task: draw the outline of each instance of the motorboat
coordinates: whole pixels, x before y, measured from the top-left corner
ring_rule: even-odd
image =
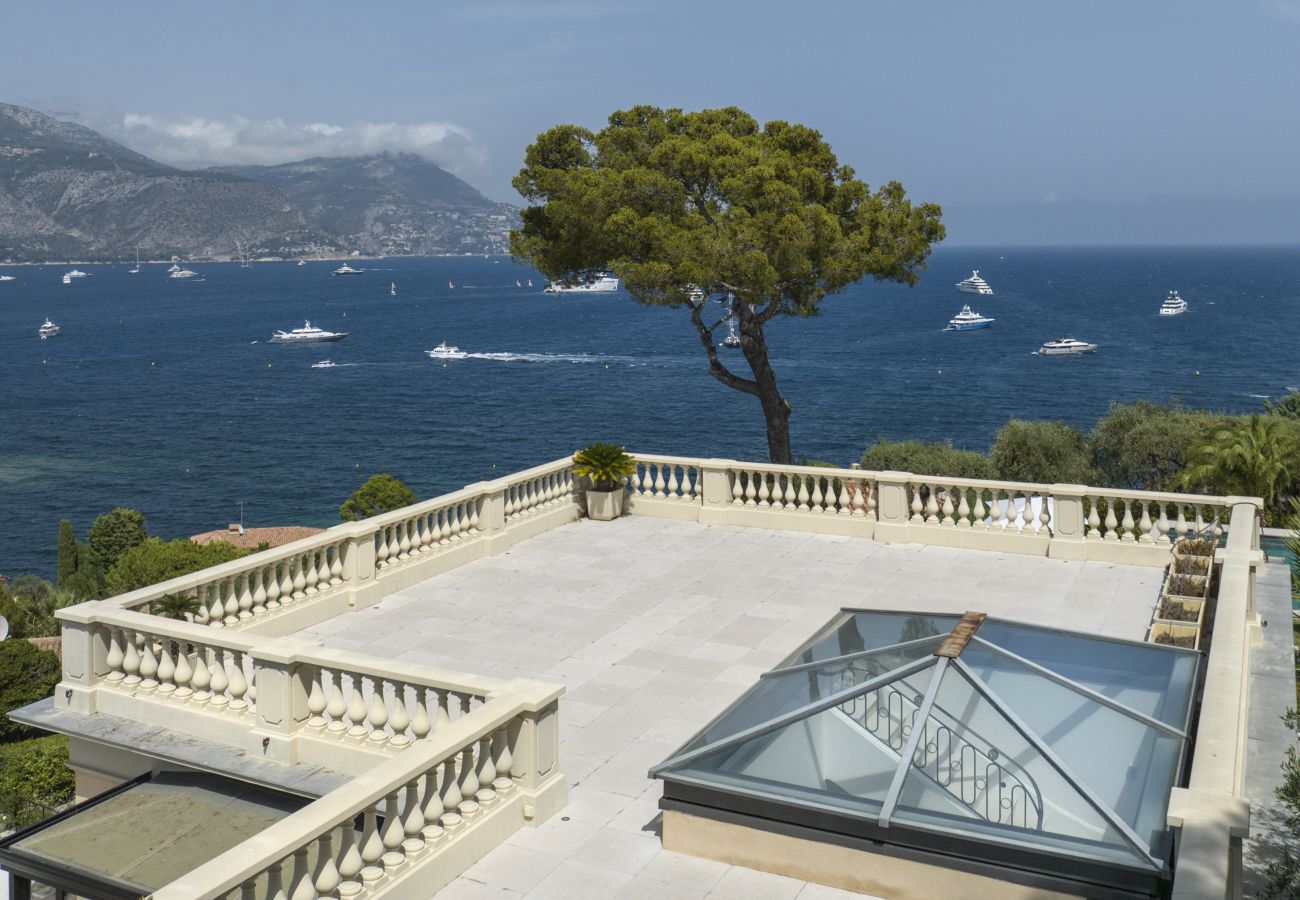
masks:
[[[66,279],[74,279],[87,277],[88,273],[82,271],[74,268],[64,275]]]
[[[298,260],[296,264],[298,266],[305,266],[306,262],[305,260]]]
[[[688,283],[684,289],[688,292],[688,299],[693,303],[702,303],[706,298],[705,292],[697,285]]]
[[[287,332],[282,330],[276,331],[270,339],[271,342],[282,343],[321,342],[328,342],[339,341],[347,337],[349,333],[327,331],[314,326],[309,321],[305,321],[304,326]]]
[[[42,324],[38,330],[39,337],[43,340],[59,335],[61,328],[52,322],[47,316]]]
[[[990,327],[995,320],[994,318],[983,316],[972,310],[969,305],[963,305],[961,311],[952,318],[944,330],[949,331],[963,331],[980,329]]]
[[[186,268],[178,268],[174,271],[171,271],[169,275],[169,279],[178,279],[182,280],[186,279],[195,278],[198,274],[197,272]]]
[[[593,280],[580,282],[552,282],[544,289],[544,293],[552,294],[589,293],[605,293],[618,291],[619,279],[600,272]]]
[[[739,348],[741,345],[741,340],[736,330],[735,317],[728,319],[728,333],[720,345],[727,348]]]
[[[317,369],[323,369],[337,367],[337,364],[328,359],[324,359],[312,364],[310,368]]]
[[[173,263],[167,270],[168,274],[173,274],[177,272],[182,270],[181,266],[175,263]]]
[[[16,278],[15,276],[7,275],[0,275],[0,282],[14,281]]]
[[[468,354],[462,351],[457,346],[449,345],[444,341],[431,350],[424,351],[428,357],[438,359],[462,359],[466,358]]]
[[[1186,312],[1188,308],[1188,303],[1180,296],[1176,290],[1172,290],[1169,294],[1160,307],[1159,312],[1160,316],[1170,316],[1179,315]]]
[[[1046,343],[1034,354],[1039,355],[1078,355],[1095,352],[1099,345],[1077,340],[1070,337],[1063,337]]]
[[[959,292],[979,294],[982,295],[993,295],[993,290],[988,284],[980,275],[978,270],[973,270],[972,275],[965,279],[955,284]]]
[[[362,274],[363,270],[352,267],[348,264],[344,264],[331,273],[332,276],[345,276]]]

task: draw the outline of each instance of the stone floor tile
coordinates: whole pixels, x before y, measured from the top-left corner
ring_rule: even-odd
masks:
[[[861,894],[846,890],[808,882],[797,896],[797,900],[886,900],[874,895]]]
[[[608,868],[631,875],[639,873],[647,863],[661,852],[660,840],[655,834],[619,829],[605,826],[570,855],[570,860]]]
[[[565,860],[563,856],[529,849],[511,844],[505,844],[496,848],[464,873],[463,878],[523,894],[530,890]]]
[[[796,879],[741,867],[733,866],[722,876],[711,895],[728,900],[794,900],[805,886],[805,882]]]
[[[636,876],[619,890],[614,896],[616,900],[703,900],[706,896],[703,892],[686,887],[663,882],[640,876]]]
[[[553,871],[525,896],[530,900],[607,900],[625,886],[632,878],[631,874],[576,861],[565,861]]]
[[[730,867],[724,863],[665,850],[663,850],[642,869],[641,876],[705,892],[713,891]]]

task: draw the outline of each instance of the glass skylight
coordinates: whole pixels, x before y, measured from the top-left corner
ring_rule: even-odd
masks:
[[[958,616],[846,610],[651,773],[666,781],[665,798],[705,807],[919,847],[933,846],[936,835],[966,845],[971,858],[983,858],[976,844],[987,846],[995,860],[1014,859],[1014,850],[1030,851],[1023,868],[1053,873],[1053,857],[1086,871],[1099,866],[1165,876],[1171,846],[1165,821],[1170,791],[1180,775],[1200,656],[1196,652],[985,619],[981,613]]]

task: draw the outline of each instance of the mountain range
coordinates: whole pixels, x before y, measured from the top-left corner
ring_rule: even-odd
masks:
[[[367,256],[505,252],[509,228],[517,221],[517,208],[489,200],[471,186],[423,157],[405,154],[313,159],[273,166],[238,166],[186,171],[156,162],[83,126],[59,120],[24,107],[0,103],[0,262],[87,261],[144,258],[310,257],[355,254]]]

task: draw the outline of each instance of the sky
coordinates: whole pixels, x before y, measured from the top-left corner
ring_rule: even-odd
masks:
[[[65,1],[21,4],[8,12],[0,64],[0,99],[87,124],[147,155],[178,166],[284,162],[309,156],[406,150],[429,156],[498,201],[521,202],[509,185],[529,141],[552,124],[575,123],[598,129],[612,111],[639,103],[691,109],[738,105],[758,118],[797,121],[822,131],[840,158],[872,185],[899,179],[914,198],[942,205],[950,244],[1085,244],[1300,243],[1300,0],[934,0],[833,2],[749,0],[597,0],[338,3],[334,2],[112,3]]]

